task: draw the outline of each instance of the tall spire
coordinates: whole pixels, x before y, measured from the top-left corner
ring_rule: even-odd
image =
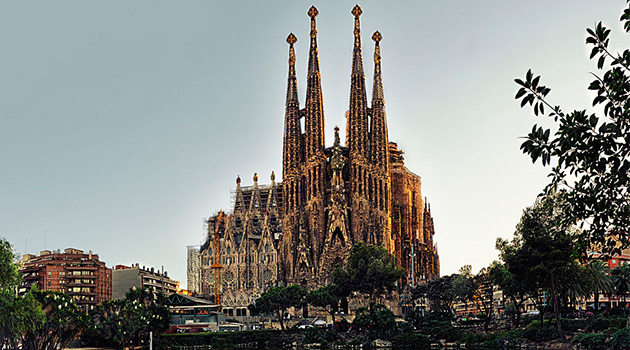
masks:
[[[317,43],[317,33],[315,17],[320,13],[313,5],[307,12],[311,19],[310,43],[307,84],[305,125],[306,129],[306,158],[308,159],[313,156],[323,153],[324,145],[324,126],[323,101],[321,87],[321,81]]]
[[[295,69],[295,53],[293,45],[297,42],[297,38],[291,32],[286,40],[289,45],[289,66],[285,112],[285,126],[283,150],[283,177],[287,176],[297,167],[300,157],[300,140],[301,134],[299,118],[299,104],[297,88],[297,81]]]
[[[370,155],[372,163],[376,166],[384,170],[388,168],[389,153],[388,140],[388,134],[385,110],[384,105],[384,95],[382,81],[381,68],[380,42],[383,36],[377,31],[371,36],[375,43],[374,58],[374,74],[373,87],[372,110],[372,115],[370,129]]]
[[[365,85],[365,77],[363,68],[359,18],[362,13],[361,7],[357,5],[353,8],[352,13],[355,19],[354,32],[354,42],[351,81],[350,104],[348,120],[349,128],[349,138],[350,158],[358,156],[366,157],[367,153],[367,143],[368,127],[367,122],[368,118],[367,101]]]

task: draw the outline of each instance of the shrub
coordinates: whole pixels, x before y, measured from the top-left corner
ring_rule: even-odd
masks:
[[[625,328],[619,330],[613,334],[610,343],[615,350],[626,350],[630,349],[630,328]]]
[[[539,321],[534,321],[524,329],[522,333],[523,337],[529,340],[538,342],[547,341],[554,339],[558,337],[556,327],[549,325],[542,328]]]
[[[607,337],[606,334],[600,333],[589,333],[585,334],[579,334],[574,337],[573,343],[582,345],[582,346],[592,350],[599,349],[604,349],[606,346],[606,341]]]
[[[351,326],[350,322],[343,318],[339,319],[341,320],[337,320],[336,327],[337,331],[340,332],[345,332],[349,330]]]
[[[611,328],[616,329],[620,329],[625,328],[627,321],[626,317],[617,316],[613,316],[607,317],[600,315],[594,318],[593,318],[590,325],[587,329],[592,332],[603,332],[603,331]]]
[[[585,319],[563,319],[561,320],[562,324],[562,328],[567,332],[571,332],[573,333],[578,332],[578,331],[587,329],[591,322],[591,320],[589,319],[583,318]]]
[[[404,333],[395,338],[393,344],[394,348],[399,349],[410,349],[429,350],[431,347],[431,343],[430,339],[426,336],[422,334],[416,333]]]

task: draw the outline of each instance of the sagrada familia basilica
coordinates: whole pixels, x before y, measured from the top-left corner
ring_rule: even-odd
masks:
[[[350,93],[345,142],[341,141],[336,127],[333,145],[327,148],[324,141],[324,115],[317,41],[316,17],[319,11],[314,7],[310,7],[310,41],[305,104],[300,106],[294,52],[297,39],[293,34],[288,35],[289,61],[284,126],[282,182],[276,182],[275,173],[270,174],[270,184],[260,185],[255,174],[252,186],[244,186],[237,177],[232,210],[209,218],[207,240],[201,247],[189,248],[188,289],[209,297],[220,289],[222,305],[234,308],[237,316],[245,316],[247,306],[269,287],[280,284],[298,283],[310,289],[327,284],[335,264],[344,264],[353,245],[359,241],[382,246],[396,256],[398,263],[406,270],[406,275],[399,283],[401,289],[439,276],[439,257],[433,240],[434,228],[430,207],[421,194],[421,177],[406,169],[403,160],[403,153],[388,136],[381,68],[380,42],[383,36],[377,31],[371,36],[374,43],[374,66],[372,98],[368,101],[362,53],[360,19],[362,9],[357,4],[352,11],[354,18],[354,41]],[[215,285],[215,270],[220,264],[220,285]]]

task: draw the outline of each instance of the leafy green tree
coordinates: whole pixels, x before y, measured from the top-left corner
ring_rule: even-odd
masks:
[[[597,73],[588,89],[597,93],[592,102],[593,106],[603,106],[603,113],[588,113],[584,110],[578,110],[568,113],[563,112],[559,106],[555,106],[547,99],[550,89],[540,83],[540,76],[536,76],[529,70],[523,80],[515,79],[520,88],[515,97],[521,101],[521,108],[529,103],[536,115],[545,115],[553,120],[557,127],[555,131],[534,125],[521,146],[522,151],[535,162],[540,159],[544,167],[553,164],[550,174],[551,182],[546,189],[547,194],[559,189],[566,189],[565,213],[564,222],[581,224],[582,230],[579,234],[579,244],[583,252],[592,245],[608,253],[617,253],[630,243],[630,142],[630,72],[630,50],[626,49],[621,53],[611,52],[608,47],[610,30],[600,23],[593,28],[587,28],[586,44],[591,47],[590,59],[597,59]],[[626,32],[630,32],[630,5],[620,18]]]
[[[15,256],[13,248],[9,242],[5,238],[0,238],[0,290],[11,290],[18,286],[20,282],[21,278],[16,265],[14,261]]]
[[[614,269],[611,274],[613,279],[615,294],[622,297],[624,308],[627,308],[626,303],[626,297],[630,292],[630,264],[622,263]]]
[[[523,306],[528,297],[527,292],[528,288],[524,281],[514,276],[503,264],[496,262],[490,268],[489,274],[495,285],[499,286],[503,293],[510,301],[512,313],[512,322],[515,327],[519,327]]]
[[[86,319],[85,315],[71,297],[64,293],[53,291],[41,291],[34,289],[28,292],[36,302],[38,302],[44,315],[44,322],[40,323],[38,327],[32,327],[25,332],[22,341],[23,349],[35,350],[44,349],[54,349],[65,348],[69,341],[77,338],[85,328],[86,324]]]
[[[333,272],[333,282],[342,288],[367,294],[370,299],[370,305],[374,305],[378,297],[387,291],[391,291],[395,286],[397,281],[404,276],[404,269],[397,267],[396,258],[384,248],[379,246],[360,242],[354,245],[349,255],[345,271],[339,271]]]
[[[440,314],[445,315],[450,318],[454,315],[453,308],[457,298],[453,288],[453,282],[456,278],[458,274],[450,274],[452,275],[443,276],[429,281],[425,284],[420,284],[419,286],[412,290],[412,298],[415,300],[419,298],[425,298],[428,302],[430,309]]]
[[[2,290],[0,293],[0,319],[0,349],[19,349],[19,344],[26,333],[32,333],[44,326],[45,316],[40,306],[31,293],[27,293],[24,297],[17,297],[13,291]]]
[[[310,292],[306,297],[308,304],[325,309],[332,317],[333,325],[336,326],[335,313],[339,310],[339,305],[343,297],[340,293],[340,288],[335,284],[328,284]]]
[[[40,306],[31,293],[26,294],[23,298],[16,295],[16,288],[20,282],[20,276],[14,261],[15,255],[11,245],[6,239],[0,239],[0,348],[17,349],[22,339],[27,332],[33,332],[43,326],[44,322],[44,315]]]
[[[300,307],[304,306],[306,296],[307,292],[303,287],[297,284],[286,286],[279,286],[270,288],[267,292],[265,292],[251,304],[247,307],[255,314],[264,313],[277,313],[277,314],[282,330],[285,329],[283,318],[284,311],[291,307]]]
[[[592,260],[587,264],[588,277],[586,280],[589,287],[594,296],[594,308],[596,313],[599,309],[599,299],[600,293],[610,293],[612,290],[612,279],[610,275],[610,271],[608,267],[605,263],[600,260]]]
[[[361,330],[368,333],[368,338],[375,339],[379,338],[386,339],[391,339],[395,335],[396,323],[393,312],[385,306],[381,304],[377,304],[371,309],[364,307],[362,307],[356,310],[355,317],[353,323]]]
[[[500,251],[500,256],[509,272],[517,279],[523,279],[522,292],[534,297],[539,294],[541,290],[549,292],[554,311],[558,333],[562,339],[566,338],[562,328],[559,312],[559,292],[564,281],[563,277],[572,271],[576,265],[573,253],[574,253],[571,228],[565,225],[562,219],[564,214],[560,196],[556,195],[537,200],[533,206],[525,209],[517,226],[513,240],[509,242],[502,240],[498,240],[497,247]]]
[[[492,320],[494,309],[494,293],[496,289],[496,285],[491,275],[491,271],[494,265],[491,265],[482,269],[475,275],[473,280],[474,284],[474,292],[473,301],[484,317],[484,332],[488,332],[490,323]]]
[[[112,300],[106,301],[89,312],[89,325],[83,340],[90,345],[99,346],[114,346],[120,348],[124,348],[141,345],[147,341],[151,331],[155,336],[169,328],[170,316],[168,309],[164,304],[165,298],[162,293],[154,294],[152,289],[143,288],[141,289],[130,289],[123,300]]]

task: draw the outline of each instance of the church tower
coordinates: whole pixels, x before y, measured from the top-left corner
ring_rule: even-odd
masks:
[[[317,263],[321,254],[323,241],[325,200],[325,189],[327,160],[324,147],[324,119],[320,69],[317,42],[316,18],[318,11],[313,5],[308,12],[310,19],[310,44],[308,64],[305,109],[299,109],[295,72],[295,56],[293,44],[298,40],[291,34],[287,40],[289,44],[289,74],[285,115],[285,130],[283,168],[283,189],[285,197],[286,211],[283,228],[283,245],[287,258],[283,263],[284,273],[289,280],[300,283],[310,283],[317,269]],[[301,118],[304,118],[305,131],[300,130]]]

